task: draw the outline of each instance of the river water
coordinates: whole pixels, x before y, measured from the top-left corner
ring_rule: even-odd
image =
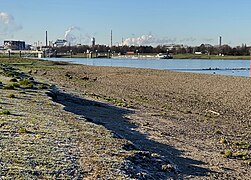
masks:
[[[165,60],[167,59],[148,58],[142,59],[144,58],[109,58],[111,59],[105,58],[67,58],[47,58],[45,59],[50,60],[65,61],[80,64],[95,66],[105,66],[120,67],[141,68],[145,68],[165,70],[170,70],[182,72],[202,73],[209,74],[218,74],[230,76],[239,76],[250,77],[250,66],[251,60],[219,60],[221,59],[216,60],[194,59],[171,59]]]

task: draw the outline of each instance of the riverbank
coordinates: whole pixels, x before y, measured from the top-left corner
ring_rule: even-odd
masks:
[[[250,60],[251,57],[249,56],[227,56],[229,55],[223,56],[215,55],[197,54],[172,54],[170,55],[174,58],[172,59],[210,59],[214,60],[215,59],[220,60],[218,59],[227,60]],[[111,58],[147,58],[158,58],[157,55],[158,54],[140,53],[138,54],[134,53],[136,54],[126,55],[120,55],[114,54],[116,55],[110,55]],[[96,58],[96,54],[95,53],[91,55],[89,54],[83,53],[79,53],[77,54],[62,54],[59,56],[57,57],[64,58],[92,58],[90,57]],[[108,54],[105,53],[101,55],[98,55],[98,58],[108,58]],[[10,57],[13,58],[19,58],[20,56],[19,52],[18,54],[11,54]],[[7,54],[0,54],[0,58],[7,58],[10,56]],[[21,57],[26,56],[22,54]]]
[[[175,59],[210,59],[215,60],[213,59],[232,60],[250,60],[250,56],[221,56],[217,55],[195,54],[177,54],[173,55],[170,55]],[[152,54],[142,53],[136,54],[137,53],[130,55],[114,55],[110,57],[117,58],[130,58],[134,57],[143,58],[156,58],[157,56],[157,54]],[[72,56],[68,55],[64,56],[61,57],[63,58],[87,58],[91,57],[86,54],[73,54]],[[95,55],[92,56],[95,57]]]
[[[63,62],[52,62],[51,61],[27,60],[15,60],[6,62],[35,78],[40,82],[57,86],[49,87],[50,96],[55,100],[51,102],[44,97],[32,100],[32,98],[40,95],[19,98],[27,101],[8,102],[6,97],[2,102],[10,104],[29,104],[34,101],[40,109],[30,111],[35,112],[41,121],[44,113],[51,112],[51,119],[55,119],[57,123],[51,127],[47,125],[44,129],[51,129],[49,134],[53,134],[53,129],[63,126],[56,135],[61,137],[63,142],[73,144],[76,149],[74,154],[81,178],[99,177],[105,179],[104,177],[141,178],[155,178],[164,179],[168,177],[190,179],[248,179],[250,173],[251,105],[251,86],[249,78],[239,77],[230,77],[215,75],[205,75],[173,72],[157,70],[85,66],[81,65],[73,65]],[[63,135],[65,131],[73,131],[74,137],[69,132],[67,142]],[[15,116],[7,116],[14,121],[10,126],[15,126]],[[25,135],[25,139],[18,139],[20,143],[26,146]],[[66,153],[71,146],[63,146]],[[54,111],[60,111],[61,117],[57,113],[53,116]],[[26,164],[31,162],[27,159],[22,163]],[[1,151],[1,154],[7,152],[8,148]],[[0,130],[5,130],[6,126],[2,125]],[[39,132],[31,127],[31,132]],[[50,108],[47,104],[53,106],[53,113]],[[16,108],[16,106],[8,106],[8,108]],[[28,119],[24,115],[23,122]],[[52,142],[51,147],[56,146]],[[42,106],[43,111],[39,112]],[[32,134],[28,134],[33,138]]]

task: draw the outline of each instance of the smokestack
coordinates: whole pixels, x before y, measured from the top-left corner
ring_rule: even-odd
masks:
[[[48,39],[47,36],[48,38],[47,34],[47,30],[46,32],[46,48],[48,45]]]
[[[219,47],[223,46],[222,45],[222,37],[220,35],[219,40]]]
[[[111,48],[112,46],[112,29],[111,31]]]
[[[95,45],[95,39],[94,37],[91,39],[92,45],[93,48]]]

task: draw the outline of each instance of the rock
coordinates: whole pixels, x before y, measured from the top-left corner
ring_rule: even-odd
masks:
[[[83,77],[80,79],[87,81],[89,80],[89,77]]]
[[[161,167],[162,171],[174,172],[175,170],[175,168],[170,164],[163,164]]]

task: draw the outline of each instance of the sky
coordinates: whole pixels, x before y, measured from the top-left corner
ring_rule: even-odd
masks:
[[[32,45],[36,42],[45,45],[45,32],[48,31],[48,41],[55,41],[58,39],[66,39],[73,44],[85,44],[90,45],[92,36],[96,38],[96,44],[110,45],[111,41],[111,29],[113,34],[112,45],[120,45],[122,42],[127,45],[151,45],[153,46],[167,44],[182,44],[192,46],[196,46],[202,44],[208,44],[217,45],[219,41],[219,36],[222,36],[223,44],[227,44],[233,47],[244,44],[251,45],[251,14],[250,10],[251,4],[251,0],[127,0],[125,1],[119,0],[23,0],[0,0],[0,46],[7,39],[23,40]]]

